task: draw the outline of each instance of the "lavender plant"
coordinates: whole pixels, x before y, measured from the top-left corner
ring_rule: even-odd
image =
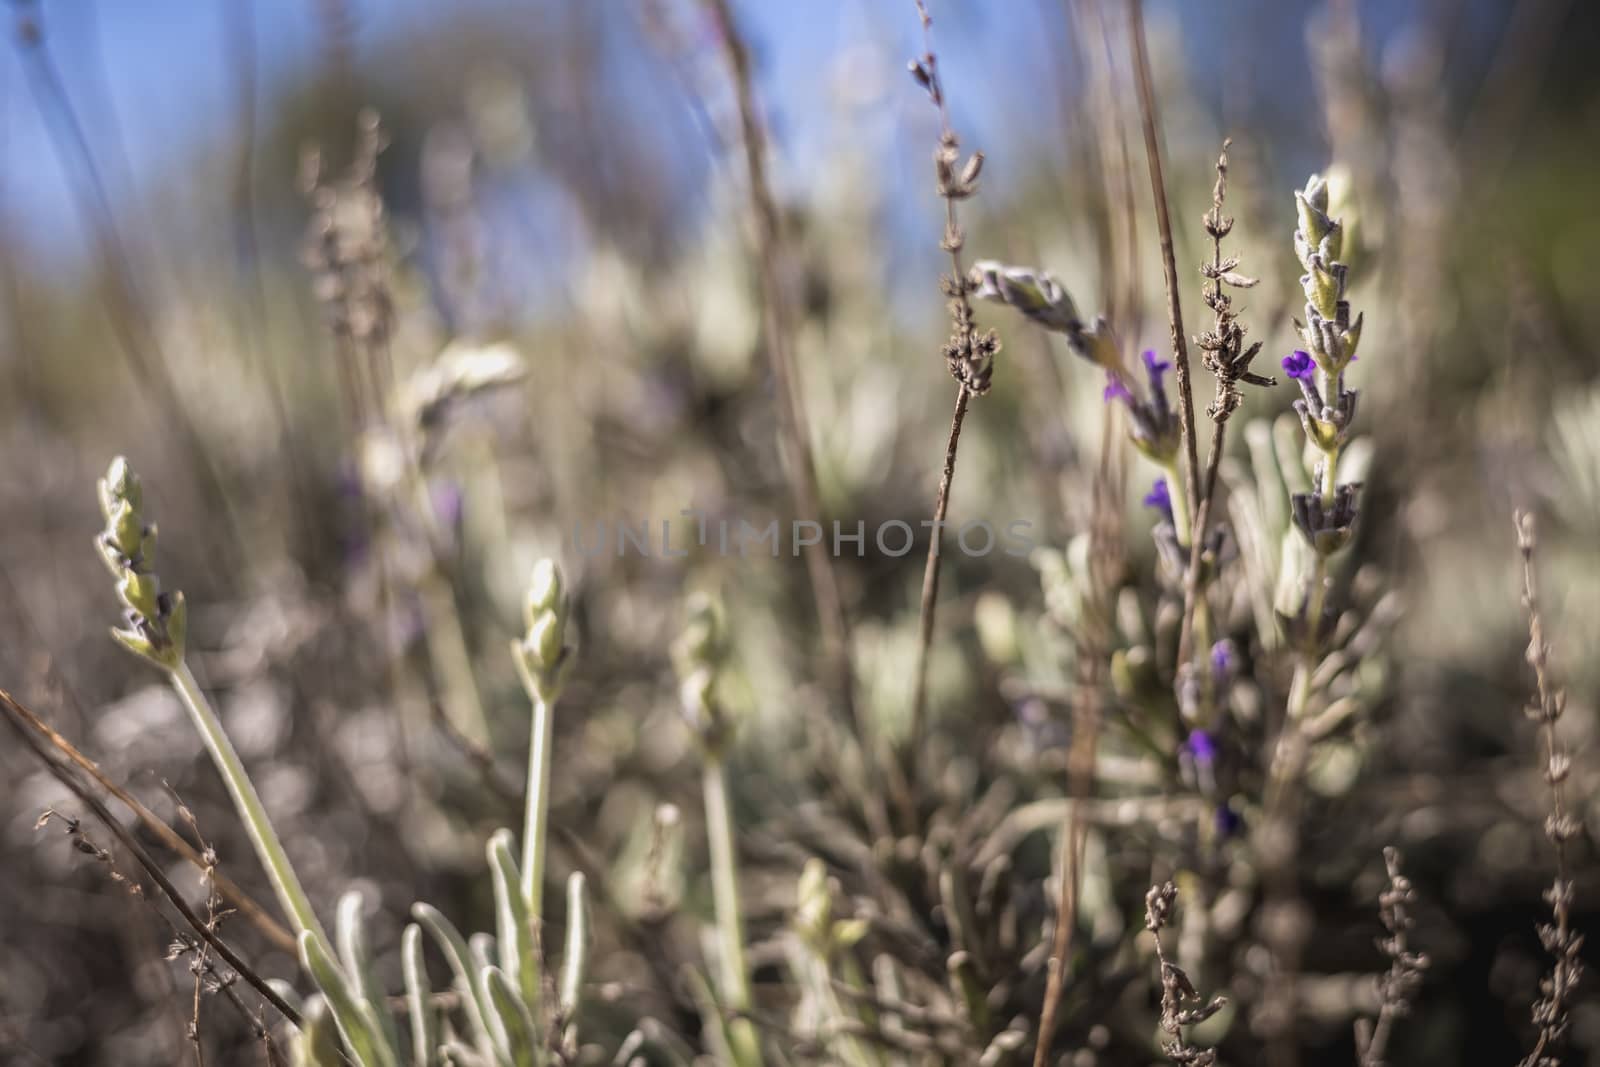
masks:
[[[1402,873],[1400,853],[1390,846],[1383,851],[1389,881],[1379,898],[1380,916],[1388,935],[1378,941],[1379,950],[1390,960],[1389,970],[1377,978],[1380,1007],[1376,1020],[1360,1019],[1355,1027],[1359,1067],[1385,1067],[1390,1037],[1395,1021],[1408,1015],[1430,962],[1426,954],[1411,950],[1408,935],[1414,924],[1412,909],[1416,894],[1409,879]]]
[[[146,520],[143,485],[125,458],[115,457],[97,487],[105,527],[94,543],[116,583],[116,593],[123,607],[124,625],[111,631],[118,644],[161,670],[182,702],[225,783],[286,916],[292,921],[303,946],[308,936],[323,955],[331,955],[326,935],[237,753],[186,660],[187,608],[181,592],[162,592],[155,566],[157,527]]]
[[[1585,938],[1571,926],[1574,886],[1568,870],[1567,844],[1581,832],[1581,825],[1569,806],[1564,787],[1573,764],[1556,729],[1566,708],[1566,693],[1556,687],[1551,675],[1549,653],[1541,611],[1535,557],[1538,541],[1536,520],[1532,514],[1519,511],[1515,517],[1517,544],[1522,563],[1523,605],[1528,617],[1529,639],[1525,657],[1536,677],[1536,700],[1526,708],[1528,718],[1539,723],[1544,750],[1543,776],[1550,787],[1550,810],[1543,829],[1555,852],[1555,877],[1543,897],[1551,909],[1553,922],[1540,924],[1538,934],[1545,949],[1553,958],[1552,968],[1540,982],[1540,995],[1533,1007],[1533,1021],[1538,1030],[1535,1044],[1519,1067],[1560,1067],[1563,1045],[1571,1024],[1570,1007],[1584,968],[1579,955]]]
[[[696,593],[688,602],[686,624],[673,649],[683,714],[698,743],[702,761],[702,779],[716,921],[715,942],[717,986],[702,1006],[707,1029],[734,1067],[759,1067],[764,1062],[759,1037],[749,1016],[753,1005],[736,855],[736,836],[727,787],[726,754],[735,726],[715,691],[729,651],[722,605],[707,593]]]
[[[1325,635],[1329,559],[1351,541],[1357,516],[1361,483],[1338,481],[1339,458],[1349,441],[1359,392],[1345,387],[1345,372],[1356,358],[1365,314],[1352,318],[1347,296],[1348,266],[1341,260],[1344,232],[1339,220],[1329,215],[1329,190],[1327,180],[1314,174],[1296,197],[1299,219],[1294,235],[1294,249],[1306,273],[1299,279],[1306,299],[1304,323],[1295,323],[1307,347],[1282,358],[1283,371],[1301,388],[1302,398],[1294,402],[1309,447],[1318,454],[1311,489],[1291,495],[1292,518],[1314,554],[1303,605],[1288,625],[1311,655]],[[1291,699],[1291,715],[1303,713],[1306,694],[1303,683]]]
[[[399,1067],[408,1052],[415,1067],[428,1067],[445,1054],[452,1063],[502,1067],[538,1067],[576,1054],[576,1019],[587,961],[587,911],[583,874],[575,872],[569,882],[568,933],[564,968],[555,1002],[546,1006],[539,966],[543,879],[550,765],[550,708],[558,696],[570,649],[566,642],[566,606],[559,570],[548,560],[536,566],[527,597],[527,633],[512,649],[534,707],[522,871],[513,856],[513,835],[503,829],[491,837],[486,850],[497,908],[497,935],[464,939],[440,912],[421,902],[412,909],[418,921],[403,934],[403,954],[410,1033],[404,1043],[372,970],[361,894],[345,893],[337,907],[337,950],[331,945],[245,769],[185,660],[186,612],[181,594],[163,594],[153,566],[157,529],[144,520],[142,483],[120,456],[98,485],[106,526],[95,543],[116,581],[127,625],[112,632],[121,645],[165,671],[214,758],[286,914],[297,926],[301,963],[316,986],[344,1053],[358,1067]],[[439,1035],[421,952],[421,929],[430,931],[453,969],[472,1044]],[[303,1027],[294,1044],[297,1060],[317,1066],[339,1062],[325,1029],[314,1022]]]

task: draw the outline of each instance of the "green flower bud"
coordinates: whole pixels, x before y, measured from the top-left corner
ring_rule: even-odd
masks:
[[[548,673],[557,667],[564,651],[565,625],[564,613],[547,612],[536,619],[528,635],[526,648],[531,658],[531,666],[543,673]]]
[[[870,923],[863,917],[834,922],[831,933],[831,945],[836,950],[846,950],[858,943],[870,931]]]
[[[125,501],[136,513],[142,509],[142,485],[124,457],[117,455],[110,464],[107,475],[97,483],[103,513],[109,521],[115,501]]]
[[[1327,262],[1340,261],[1343,245],[1344,232],[1341,221],[1330,220],[1328,231],[1319,242],[1317,250],[1320,256]]]
[[[1326,319],[1332,320],[1336,316],[1339,297],[1339,286],[1337,278],[1314,262],[1309,272],[1302,277],[1302,285],[1308,302]]]
[[[528,630],[533,630],[537,618],[541,613],[561,611],[564,606],[564,590],[560,568],[551,559],[541,559],[534,565],[525,602],[525,617]]]
[[[1342,343],[1342,359],[1347,364],[1355,355],[1359,343],[1364,322],[1364,312],[1358,315],[1354,324],[1340,335],[1340,339]]]
[[[139,631],[114,628],[110,632],[112,637],[125,648],[137,655],[159,666],[164,665],[161,657],[152,641]]]
[[[679,638],[675,650],[681,663],[687,666],[718,663],[724,658],[726,650],[725,627],[719,602],[707,593],[697,592],[691,595],[686,607],[687,620],[685,628]]]
[[[106,534],[110,542],[124,555],[135,559],[141,555],[145,540],[145,535],[141,514],[125,499],[113,499],[111,508],[107,516]]]
[[[159,581],[154,575],[138,573],[127,569],[117,583],[116,590],[119,597],[128,608],[147,619],[156,620],[162,615],[159,600]]]
[[[173,665],[182,658],[186,646],[187,624],[187,609],[185,596],[179,591],[170,595],[167,615],[165,620],[167,641],[173,653]]]
[[[820,859],[812,858],[805,863],[797,888],[797,904],[794,922],[797,930],[808,945],[818,949],[826,949],[832,924],[832,902],[825,865]]]
[[[1317,208],[1304,193],[1296,192],[1296,198],[1299,220],[1299,229],[1307,244],[1313,248],[1319,245],[1328,230],[1329,221],[1325,213]]]

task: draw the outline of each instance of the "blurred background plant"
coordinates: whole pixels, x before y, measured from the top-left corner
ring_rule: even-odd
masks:
[[[1187,1036],[1228,1064],[1258,1062],[1274,965],[1255,848],[1264,758],[1295,664],[1278,619],[1302,606],[1308,562],[1288,502],[1312,477],[1290,386],[1246,390],[1219,467],[1223,512],[1237,550],[1209,590],[1223,729],[1194,738],[1173,688],[1184,597],[1140,503],[1155,473],[1109,429],[1104,359],[1074,359],[1083,338],[979,300],[976,317],[1005,337],[988,392],[966,417],[950,515],[1032,523],[1034,558],[945,552],[920,744],[910,753],[925,527],[950,418],[938,280],[944,206],[928,176],[941,119],[903,67],[925,49],[912,3],[731,4],[728,21],[695,0],[562,2],[11,4],[0,139],[0,503],[3,684],[167,824],[203,827],[219,875],[265,903],[274,892],[176,694],[105,636],[115,608],[89,542],[103,521],[87,488],[123,452],[144,477],[143,509],[161,518],[161,579],[185,593],[184,657],[237,749],[324,924],[355,930],[359,898],[374,984],[397,998],[422,943],[404,930],[411,901],[426,900],[462,930],[496,930],[494,830],[520,823],[534,717],[506,636],[531,630],[524,599],[535,560],[560,559],[563,635],[578,645],[551,716],[546,886],[587,879],[592,928],[576,1062],[684,1063],[709,1050],[703,938],[718,914],[702,789],[710,773],[673,667],[689,589],[718,591],[718,774],[738,853],[749,1006],[709,989],[730,1034],[752,1021],[774,1063],[1026,1062],[1045,989],[1061,879],[1069,762],[1086,678],[1104,698],[1076,877],[1076,919],[1054,1047],[1061,1062],[1117,1064],[1160,1057],[1163,979],[1140,921],[1151,883],[1183,891],[1163,949],[1221,1009]],[[1564,2],[1150,4],[1145,15],[1186,324],[1197,333],[1218,144],[1230,136],[1228,248],[1261,284],[1230,294],[1268,373],[1305,341],[1290,192],[1322,172],[1365,335],[1349,374],[1362,408],[1338,476],[1365,484],[1351,544],[1332,559],[1335,615],[1319,667],[1291,896],[1301,902],[1293,1042],[1303,1062],[1352,1063],[1355,1019],[1377,1016],[1386,845],[1406,854],[1408,944],[1431,964],[1387,1042],[1389,1062],[1516,1062],[1533,1043],[1551,868],[1537,726],[1513,714],[1531,691],[1511,507],[1539,512],[1544,633],[1567,690],[1570,925],[1595,930],[1600,611],[1600,312],[1591,298],[1600,13]],[[1106,0],[931,4],[952,125],[987,158],[981,196],[961,205],[968,259],[1034,265],[1025,282],[1136,370],[1172,358],[1123,4]],[[97,847],[115,846],[30,751],[1,749],[0,1058],[26,1063],[169,1064],[190,1056],[190,975],[166,958],[169,935],[89,851],[35,833],[42,809],[79,814]],[[860,730],[841,712],[836,664],[802,559],[714,551],[717,529],[794,518],[766,311],[778,301],[823,521],[869,532],[834,558]],[[200,1018],[200,1046],[219,1063],[260,1057],[259,1026],[211,998]],[[783,256],[764,265],[741,109],[759,119]],[[219,924],[262,975],[297,981],[295,951],[242,915]],[[1570,1000],[1569,1063],[1600,1050],[1600,1009]],[[147,828],[138,831],[203,914],[202,873]],[[593,551],[596,530],[644,520],[653,552]],[[895,519],[918,531],[914,551],[892,556],[870,532]],[[742,34],[750,86],[728,76],[728,34]],[[544,893],[552,929],[568,928],[567,900]]]

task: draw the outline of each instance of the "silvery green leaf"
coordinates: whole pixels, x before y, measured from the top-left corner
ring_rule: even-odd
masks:
[[[412,1054],[415,1067],[431,1067],[436,1062],[439,1043],[434,1009],[430,1001],[431,988],[427,975],[423,951],[422,930],[418,924],[412,923],[406,926],[402,936],[402,967],[412,1042]]]
[[[495,1015],[505,1036],[505,1048],[513,1067],[535,1067],[542,1062],[542,1048],[536,1024],[518,989],[498,967],[488,967],[483,974],[483,984],[491,1010]]]
[[[540,976],[533,936],[532,922],[520,891],[520,874],[513,851],[513,837],[510,831],[502,828],[492,835],[486,847],[496,908],[498,952],[500,967],[517,985],[525,1002],[535,1011],[539,1002]]]
[[[398,1031],[390,1012],[376,1009],[385,1003],[385,993],[373,977],[365,927],[363,898],[359,891],[351,890],[342,895],[337,905],[336,922],[336,941],[341,963],[357,999],[371,1007],[385,1042],[392,1049],[400,1046]]]
[[[291,1053],[294,1067],[344,1067],[345,1062],[340,1053],[338,1030],[325,998],[319,994],[313,994],[305,1000],[301,1013],[304,1025],[291,1041]]]
[[[484,1008],[480,1000],[469,946],[456,929],[438,910],[423,902],[417,902],[412,909],[412,915],[430,934],[445,957],[454,977],[454,985],[464,1002],[465,1014],[479,1047],[486,1047],[490,1036]]]
[[[587,971],[589,934],[589,918],[584,874],[575,871],[569,876],[567,931],[559,998],[561,1013],[568,1022],[569,1034],[576,1036],[576,1022],[584,979]]]
[[[358,1067],[398,1067],[397,1060],[385,1045],[369,1012],[365,1012],[347,978],[324,947],[320,938],[310,931],[302,931],[299,937],[300,960],[325,998],[345,1047]]]

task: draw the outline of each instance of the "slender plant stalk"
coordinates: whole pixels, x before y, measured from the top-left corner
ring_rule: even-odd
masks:
[[[554,561],[546,559],[535,564],[524,602],[525,636],[511,645],[511,654],[531,705],[530,735],[520,882],[511,892],[519,893],[532,945],[542,944],[543,898],[553,737],[553,712],[573,650],[567,643],[568,604],[561,571]],[[533,972],[538,963],[536,949],[524,963],[527,972],[520,976],[531,1006],[536,1009],[542,983]]]
[[[767,176],[767,141],[754,98],[748,49],[727,0],[703,0],[717,26],[736,95],[747,175],[755,214],[765,335],[778,397],[779,427],[790,468],[790,486],[795,510],[800,518],[814,520],[820,517],[820,498],[802,385],[797,374],[793,354],[793,323],[781,278],[787,255],[778,207]],[[813,597],[822,628],[823,645],[847,718],[859,742],[866,737],[856,704],[850,646],[850,626],[831,557],[824,543],[809,545],[804,556]]]
[[[758,1067],[762,1062],[759,1040],[749,1015],[754,1005],[745,950],[745,934],[739,899],[739,886],[734,847],[734,830],[726,789],[725,763],[721,754],[707,751],[704,761],[703,781],[714,903],[721,955],[719,992],[725,1007],[738,1016],[728,1022],[728,1032],[733,1054],[740,1067]]]
[[[419,579],[416,588],[419,608],[424,614],[423,638],[431,666],[440,685],[442,701],[446,716],[460,733],[480,746],[489,747],[493,741],[472,665],[471,654],[462,624],[452,583],[435,565]]]
[[[206,446],[182,397],[150,313],[138,288],[133,258],[120,234],[92,146],[46,43],[39,12],[22,7],[16,39],[32,91],[58,161],[65,173],[79,177],[70,182],[81,212],[108,269],[108,319],[119,340],[138,389],[160,412],[167,428],[184,447],[184,458],[206,503],[228,536],[221,543],[229,569],[237,569],[249,559],[239,522],[210,449]]]
[[[530,740],[521,865],[521,894],[529,915],[536,921],[542,916],[542,890],[545,861],[553,735],[553,717],[550,703],[539,696],[531,678],[524,676],[532,707],[532,724]],[[518,657],[517,662],[520,669],[522,661]]]
[[[986,392],[999,342],[992,331],[979,336],[969,295],[975,285],[967,276],[962,259],[965,235],[959,222],[956,201],[974,196],[985,157],[977,151],[961,166],[959,141],[953,129],[932,40],[932,20],[923,0],[915,1],[925,40],[925,54],[911,65],[913,77],[927,91],[939,114],[941,134],[935,158],[938,194],[945,200],[945,223],[941,246],[950,254],[951,274],[941,282],[949,301],[953,332],[943,351],[958,388],[929,541],[919,609],[919,636],[909,737],[911,753],[917,753],[926,727],[927,679],[928,660],[932,645],[941,560],[940,546],[963,423],[972,394]]]
[[[1201,501],[1190,367],[1179,296],[1173,237],[1161,162],[1159,122],[1154,95],[1142,13],[1142,0],[1128,0],[1129,25],[1136,84],[1162,255],[1171,339],[1180,397],[1179,415],[1186,465],[1186,483],[1191,501]]]
[[[1312,689],[1313,654],[1303,651],[1297,659],[1283,722],[1274,746],[1263,798],[1262,855],[1268,906],[1283,909],[1297,906],[1296,866],[1299,850],[1300,785],[1310,751],[1305,725]],[[1284,933],[1270,945],[1275,971],[1266,989],[1266,1002],[1274,1006],[1273,1024],[1267,1035],[1268,1061],[1278,1067],[1291,1067],[1298,1062],[1298,1049],[1292,1036],[1302,935],[1295,930],[1295,923],[1285,921],[1276,925]]]
[[[69,741],[23,705],[8,701],[5,705],[8,711],[18,716],[60,754],[94,781],[99,787],[129,808],[144,826],[168,847],[202,872],[209,867],[200,855],[185,839],[134,795],[109,778],[98,766]],[[209,875],[222,898],[253,925],[278,948],[291,953],[296,951],[295,937],[266,911],[264,907],[224,874],[213,869]]]
[[[1063,844],[1063,861],[1044,1001],[1041,1010],[1033,1061],[1034,1067],[1046,1067],[1058,1024],[1057,1017],[1065,988],[1072,938],[1078,922],[1083,859],[1088,824],[1083,811],[1091,796],[1102,710],[1102,684],[1107,661],[1105,632],[1101,621],[1104,603],[1121,566],[1121,549],[1117,538],[1120,494],[1114,491],[1113,467],[1115,462],[1117,433],[1110,418],[1102,426],[1100,467],[1094,486],[1094,507],[1091,519],[1090,548],[1092,591],[1098,603],[1083,627],[1078,657],[1079,674],[1073,707],[1073,737],[1068,756],[1068,789],[1071,797]]]
[[[1582,833],[1581,823],[1569,808],[1564,786],[1571,772],[1572,761],[1556,729],[1566,707],[1566,696],[1552,677],[1534,557],[1538,542],[1535,516],[1519,509],[1515,516],[1518,548],[1522,563],[1523,603],[1528,620],[1529,638],[1525,658],[1535,674],[1538,698],[1526,711],[1539,722],[1544,751],[1543,776],[1549,786],[1550,811],[1545,821],[1545,832],[1554,850],[1555,878],[1543,896],[1551,908],[1553,922],[1540,926],[1540,940],[1554,958],[1550,972],[1540,982],[1541,997],[1534,1004],[1533,1015],[1539,1030],[1535,1046],[1517,1067],[1536,1067],[1561,1062],[1562,1045],[1571,1024],[1570,1005],[1584,969],[1578,954],[1584,939],[1571,925],[1574,891],[1566,842]]]
[[[249,984],[279,1013],[297,1027],[303,1026],[303,1019],[298,1012],[273,990],[271,986],[228,946],[185,901],[182,894],[166,875],[162,867],[92,792],[77,779],[23,723],[39,717],[26,709],[7,692],[0,688],[0,702],[10,713],[5,719],[27,746],[32,749],[54,776],[76,796],[118,839],[160,889],[174,908],[199,937],[215,951],[222,960]]]
[[[328,947],[328,939],[273,827],[246,770],[213,709],[185,661],[181,660],[169,673],[169,678],[221,774],[283,909],[298,930],[310,932]]]
[[[955,469],[960,436],[971,397],[971,391],[963,384],[958,387],[936,500],[921,593],[919,613],[919,638],[910,736],[913,752],[919,746],[925,730],[926,708],[927,660],[932,644],[941,565],[941,532],[948,513],[949,497]]]
[[[1256,281],[1236,272],[1238,257],[1224,259],[1222,242],[1232,229],[1234,220],[1223,213],[1227,188],[1229,138],[1224,140],[1217,162],[1212,204],[1202,220],[1213,247],[1212,263],[1201,267],[1201,273],[1211,283],[1201,291],[1205,304],[1214,311],[1212,328],[1195,339],[1203,354],[1203,364],[1215,374],[1215,399],[1206,410],[1214,425],[1205,472],[1201,479],[1184,588],[1184,609],[1178,648],[1179,678],[1193,663],[1191,652],[1194,630],[1204,624],[1205,602],[1201,587],[1203,554],[1213,506],[1220,462],[1225,449],[1229,418],[1243,401],[1239,382],[1270,387],[1276,380],[1250,372],[1250,365],[1262,348],[1261,342],[1245,346],[1246,329],[1239,321],[1224,285],[1248,290]]]

